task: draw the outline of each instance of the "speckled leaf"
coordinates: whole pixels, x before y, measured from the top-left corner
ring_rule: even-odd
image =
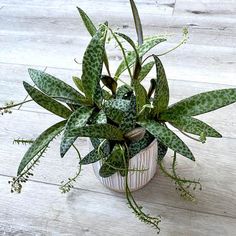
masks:
[[[58,102],[57,101],[41,92],[26,82],[23,82],[24,87],[31,98],[39,105],[49,111],[61,117],[66,119],[70,116],[72,112],[65,106]]]
[[[92,124],[94,125],[89,125],[84,127],[73,129],[71,130],[70,135],[74,137],[89,137],[105,139],[114,140],[120,141],[123,140],[123,135],[122,131],[118,128],[112,125],[108,124]]]
[[[139,57],[141,57],[147,53],[147,52],[160,43],[166,41],[166,39],[164,38],[162,38],[155,36],[151,38],[148,38],[150,39],[144,41],[144,43],[140,46],[138,48]],[[119,77],[127,68],[125,61],[123,60],[119,66],[115,74],[115,79],[118,79]],[[130,52],[129,52],[127,56],[127,60],[130,67],[131,66],[135,63],[136,59],[136,55],[134,51]]]
[[[148,104],[149,102],[147,95],[146,89],[139,83],[141,82],[136,81],[135,80],[133,84],[136,97],[137,108],[137,112],[140,112],[145,104]]]
[[[154,138],[150,133],[146,131],[146,132],[143,139],[140,140],[136,142],[131,142],[129,145],[129,152],[130,158],[134,157],[137,154],[142,150],[151,144],[151,143],[154,139]]]
[[[165,156],[166,156],[168,149],[169,148],[160,142],[158,142],[158,161],[162,161]]]
[[[118,99],[124,99],[127,94],[129,94],[133,93],[132,87],[131,87],[127,85],[123,85],[119,87],[118,87],[116,95],[117,100]]]
[[[128,112],[130,105],[130,101],[122,99],[113,99],[111,100],[105,101],[104,106],[104,111],[107,117],[108,117],[113,121],[119,124],[120,124],[123,119],[124,115]]]
[[[81,165],[86,165],[97,162],[98,161],[103,158],[106,158],[110,153],[110,148],[109,141],[105,141],[101,146],[99,151],[98,153],[98,148],[95,149],[85,156],[80,162]]]
[[[73,144],[78,137],[73,131],[81,127],[85,126],[93,111],[93,109],[88,107],[81,107],[72,114],[69,119],[65,127],[65,130],[61,141],[60,150],[61,157],[63,157]]]
[[[86,96],[90,101],[94,101],[94,95],[98,84],[100,80],[102,71],[103,63],[104,49],[105,51],[104,43],[105,43],[103,38],[105,33],[105,29],[103,25],[97,32],[93,37],[88,46],[84,54],[82,65],[82,82],[84,90],[84,92]]]
[[[88,16],[81,8],[77,7],[78,10],[85,26],[90,35],[93,36],[95,35],[97,30],[95,26],[91,20]]]
[[[119,145],[115,145],[115,146],[112,151],[110,155],[101,167],[99,173],[99,174],[101,177],[106,178],[114,174],[118,171],[116,168],[124,168],[123,152],[120,148]]]
[[[145,128],[158,140],[163,144],[171,149],[184,156],[192,160],[196,160],[195,159],[192,153],[184,142],[173,132],[171,130],[155,121],[149,120],[150,121],[139,122],[140,125]]]
[[[73,88],[61,80],[57,79],[57,78],[42,71],[33,69],[28,69],[29,74],[32,80],[37,87],[43,92],[49,96],[66,103],[78,105],[76,104],[82,104],[86,103],[86,99],[77,91]]]
[[[74,83],[78,89],[82,92],[84,91],[81,79],[75,76],[72,77]]]
[[[155,60],[157,77],[156,84],[156,88],[153,103],[154,108],[154,112],[155,114],[159,114],[161,112],[166,110],[168,106],[169,102],[169,89],[164,68],[160,60],[157,56],[153,55],[154,59]]]
[[[141,81],[139,82],[143,81],[152,69],[155,63],[155,62],[152,61],[148,63],[143,66],[140,72],[139,76],[138,81]]]
[[[93,117],[93,119],[91,121],[92,124],[103,124],[107,123],[107,118],[103,110],[101,110],[98,114],[97,113],[95,117]],[[90,140],[92,144],[95,149],[98,147],[102,140],[103,139],[95,138],[90,138]]]
[[[222,137],[221,134],[207,124],[195,118],[186,116],[177,116],[169,114],[164,115],[160,118],[167,121],[175,127],[180,130],[185,132],[197,135],[202,135],[200,134],[204,133],[206,137],[214,137],[218,138]]]
[[[92,37],[96,34],[97,30],[95,26],[91,20],[88,16],[81,8],[77,7],[78,10],[85,26],[87,30]],[[109,67],[109,63],[108,58],[106,52],[104,52],[104,56],[103,60],[108,72],[110,73]]]
[[[236,102],[236,88],[231,88],[233,89],[225,89],[217,90],[201,93],[185,99],[174,104],[169,107],[168,109],[165,113],[173,114],[177,115],[194,116],[206,113],[215,110],[233,103]]]
[[[129,132],[130,131],[135,128],[136,122],[136,99],[134,95],[132,95],[130,100],[129,109],[128,107],[128,112],[125,113],[122,120],[120,124],[120,129],[125,133]]]
[[[42,133],[34,142],[25,154],[23,158],[20,163],[18,170],[17,175],[20,175],[24,170],[29,163],[37,156],[48,147],[49,143],[59,134],[61,133],[64,128],[66,121],[62,121],[52,126]]]

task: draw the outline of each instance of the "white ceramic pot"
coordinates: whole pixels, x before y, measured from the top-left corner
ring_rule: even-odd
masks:
[[[128,181],[129,187],[131,191],[135,191],[145,186],[154,176],[156,172],[157,166],[157,142],[155,139],[151,144],[136,155],[134,157],[130,159],[129,165],[129,169],[134,169],[138,170],[145,169],[145,171],[130,171],[128,175]],[[100,181],[102,184],[108,188],[118,192],[124,192],[125,190],[125,178],[121,176],[118,172],[111,176],[107,178],[103,178],[99,175],[99,171],[102,164],[102,163],[103,162],[99,161],[95,163],[93,163],[93,169],[96,176]]]

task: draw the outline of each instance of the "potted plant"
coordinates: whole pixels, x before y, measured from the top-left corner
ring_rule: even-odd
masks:
[[[12,192],[21,192],[22,186],[33,174],[33,169],[54,138],[61,134],[62,138],[60,149],[61,157],[65,155],[70,148],[74,148],[77,152],[80,160],[78,173],[67,181],[62,183],[61,189],[63,193],[68,192],[73,187],[73,183],[79,175],[83,165],[92,164],[96,175],[104,185],[114,190],[124,192],[129,206],[140,220],[155,227],[159,233],[160,216],[154,217],[145,213],[132,196],[132,191],[139,189],[149,182],[156,172],[157,163],[164,173],[175,182],[182,196],[194,201],[194,195],[189,191],[190,186],[202,188],[200,182],[179,177],[176,172],[176,165],[177,153],[191,160],[196,161],[188,146],[168,127],[171,125],[190,138],[204,143],[207,137],[221,138],[221,134],[207,124],[193,117],[209,112],[236,102],[236,89],[223,89],[197,94],[169,106],[169,88],[164,68],[159,55],[146,55],[148,51],[160,43],[166,41],[166,37],[160,36],[154,36],[144,39],[140,18],[134,1],[130,0],[132,10],[138,38],[138,45],[127,35],[112,30],[106,21],[97,28],[83,10],[78,8],[81,17],[92,38],[84,54],[82,66],[82,78],[73,77],[76,89],[51,75],[39,70],[29,69],[29,74],[35,86],[23,82],[24,87],[31,99],[15,104],[11,102],[0,108],[2,114],[11,112],[11,108],[33,101],[54,114],[60,116],[63,120],[44,131],[36,140],[15,140],[16,143],[30,143],[31,145],[20,163],[16,176],[10,182]],[[123,54],[123,60],[114,74],[110,71],[109,62],[105,47],[108,39],[114,39]],[[92,144],[91,152],[82,158],[75,142],[78,137],[89,137]],[[166,154],[168,149],[174,150],[172,172],[167,171],[162,161]],[[156,71],[156,78],[150,80],[150,87],[146,90],[142,83],[154,66]],[[128,71],[130,82],[123,81],[122,75],[123,71]],[[175,49],[186,41],[187,30],[184,30],[184,37],[180,44],[163,55]],[[127,53],[126,48],[128,44],[132,50]],[[124,83],[120,86],[119,81]]]

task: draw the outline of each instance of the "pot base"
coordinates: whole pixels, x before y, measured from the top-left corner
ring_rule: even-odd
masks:
[[[147,185],[154,176],[156,174],[157,164],[157,142],[155,139],[151,144],[136,155],[129,161],[129,169],[140,170],[138,171],[129,171],[128,176],[128,183],[129,187],[132,192],[140,189]],[[118,172],[111,176],[107,178],[104,178],[99,175],[99,171],[102,164],[102,163],[103,162],[99,161],[95,163],[93,163],[93,169],[96,176],[104,186],[114,191],[119,192],[125,192],[125,177],[122,177],[119,172]]]

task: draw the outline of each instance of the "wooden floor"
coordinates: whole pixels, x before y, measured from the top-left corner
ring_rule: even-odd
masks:
[[[59,190],[60,181],[74,175],[77,165],[76,155],[72,151],[62,160],[59,156],[59,139],[55,141],[35,171],[35,176],[25,185],[21,195],[11,194],[8,179],[16,174],[16,169],[27,147],[12,144],[13,138],[34,138],[50,125],[59,120],[34,104],[27,104],[19,111],[14,111],[12,115],[5,115],[0,118],[0,227],[0,235],[35,236],[33,235],[96,236],[126,235],[130,236],[155,235],[155,231],[137,221],[127,206],[124,196],[110,191],[101,185],[94,175],[90,166],[85,168],[77,182],[75,189],[68,194],[62,195]],[[26,96],[22,84],[23,80],[30,81],[27,71],[28,67],[44,69],[71,84],[71,75],[80,75],[82,66],[74,63],[74,57],[81,63],[81,57],[89,38],[79,18],[75,6],[80,5],[98,23],[108,19],[114,29],[119,28],[133,36],[135,32],[127,0],[112,0],[108,1],[98,0],[0,0],[0,105],[7,100],[21,101]],[[202,91],[236,86],[236,2],[232,0],[157,0],[137,0],[146,34],[175,34],[169,41],[153,51],[159,53],[174,46],[181,38],[181,28],[188,25],[190,33],[189,42],[180,49],[162,58],[170,83],[172,102]],[[211,139],[204,145],[187,140],[197,159],[196,164],[179,157],[178,170],[185,176],[200,177],[204,190],[196,193],[197,203],[186,202],[177,194],[173,183],[159,172],[147,187],[135,193],[135,197],[150,213],[162,216],[161,236],[236,236],[236,104],[202,117],[222,133],[224,137],[220,140]],[[78,144],[84,156],[88,151],[87,139],[81,139]],[[109,56],[114,66],[121,56],[112,48]],[[170,152],[165,162],[168,164],[172,157]]]

